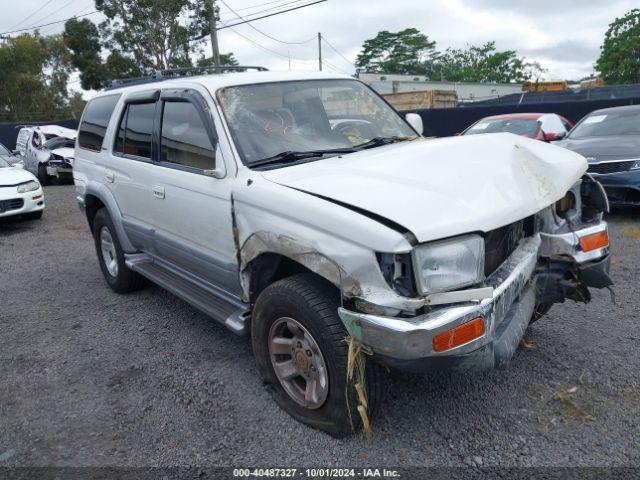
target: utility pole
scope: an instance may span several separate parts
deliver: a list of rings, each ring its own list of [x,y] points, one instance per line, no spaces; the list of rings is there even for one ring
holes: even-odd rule
[[[216,16],[216,11],[215,0],[208,0],[211,8],[210,25],[211,34],[212,52],[213,62],[216,67],[220,66],[220,60],[219,47],[217,35]]]
[[[319,71],[323,71],[322,52],[322,36],[321,32],[318,32],[318,52],[319,58],[318,56],[319,62]]]

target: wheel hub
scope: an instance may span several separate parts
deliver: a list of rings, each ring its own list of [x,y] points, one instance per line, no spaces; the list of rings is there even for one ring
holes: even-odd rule
[[[319,347],[315,340],[304,326],[292,318],[284,317],[275,321],[269,332],[269,352],[272,366],[277,377],[283,388],[291,398],[299,404],[310,409],[320,408],[326,400],[328,394],[329,382],[327,367]]]

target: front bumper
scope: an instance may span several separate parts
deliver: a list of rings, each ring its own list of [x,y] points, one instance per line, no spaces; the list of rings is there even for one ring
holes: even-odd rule
[[[30,192],[22,193],[17,193],[16,186],[10,187],[0,187],[0,218],[40,211],[45,208],[44,195],[42,188]]]
[[[572,265],[588,267],[594,260],[606,257],[609,249],[601,249],[582,256],[577,239],[598,229],[607,229],[606,222],[601,222],[587,228],[572,232],[571,238],[561,235],[538,235],[525,239],[504,263],[486,280],[486,285],[494,288],[492,297],[479,301],[454,304],[432,309],[426,313],[412,318],[386,317],[355,312],[340,308],[339,314],[350,335],[369,347],[378,358],[385,364],[406,370],[422,371],[434,368],[471,369],[484,369],[505,366],[512,357],[520,342],[534,312],[537,301],[536,297],[535,276],[541,255],[555,254],[551,248],[562,248],[561,257],[570,261]],[[441,352],[435,351],[433,347],[434,337],[481,316],[485,319],[485,330],[482,336],[460,346]]]
[[[632,171],[604,174],[592,174],[593,178],[602,184],[606,191],[610,205],[640,205],[640,170],[630,170]]]

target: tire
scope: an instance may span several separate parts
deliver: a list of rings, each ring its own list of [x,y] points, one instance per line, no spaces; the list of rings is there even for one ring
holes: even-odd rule
[[[35,212],[31,212],[23,215],[24,218],[28,220],[38,220],[42,218],[43,214],[43,210],[42,210]]]
[[[357,408],[357,393],[354,385],[357,380],[347,381],[348,335],[338,315],[339,295],[334,286],[314,275],[305,273],[283,279],[266,288],[256,300],[252,321],[252,344],[259,372],[264,384],[280,407],[297,420],[312,427],[326,432],[335,437],[346,437],[363,426]],[[298,359],[298,353],[306,361],[301,351],[311,358],[311,370],[319,373],[323,364],[329,384],[310,405],[304,405],[292,395],[281,381],[275,371],[274,362]],[[368,358],[366,362],[365,379],[369,419],[374,418],[381,404],[385,378],[383,368]],[[270,343],[275,331],[286,331],[292,319],[304,328],[304,343],[311,336],[314,345],[305,344],[303,349],[293,353],[298,337],[290,338],[294,345],[281,347],[291,349],[289,353],[272,357],[270,353]],[[305,379],[300,376],[288,383],[294,383],[293,390]],[[310,354],[307,348],[320,350]],[[320,362],[314,371],[315,362]]]
[[[50,184],[49,177],[46,171],[46,166],[42,164],[39,164],[38,167],[37,173],[37,177],[39,181],[42,186],[46,186]]]
[[[145,281],[143,277],[128,268],[125,263],[124,254],[111,219],[106,209],[102,207],[96,214],[93,224],[93,235],[99,262],[104,278],[113,291],[121,294],[135,291],[139,289],[144,285]],[[103,254],[103,239],[107,244],[109,239],[112,248],[104,250],[109,250],[109,256],[112,260],[108,266],[105,259],[106,253]]]
[[[540,319],[549,312],[553,304],[549,303],[537,303],[535,307],[534,311],[530,320],[530,325],[534,323]]]

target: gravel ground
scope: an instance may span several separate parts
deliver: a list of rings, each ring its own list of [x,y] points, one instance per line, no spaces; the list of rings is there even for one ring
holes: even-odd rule
[[[593,303],[555,305],[547,318],[534,325],[527,334],[530,348],[520,348],[509,370],[477,374],[442,374],[420,377],[404,375],[391,379],[381,418],[374,423],[374,438],[337,440],[299,424],[278,408],[258,380],[248,338],[239,338],[177,298],[155,286],[124,297],[111,292],[102,279],[89,230],[76,205],[72,186],[53,186],[46,189],[47,208],[42,221],[5,221],[0,223],[0,465],[111,466],[251,465],[308,466],[438,466],[471,465],[498,466],[640,466],[640,350],[638,283],[640,268],[640,210],[617,212],[611,216],[616,305],[607,291],[595,291]],[[578,387],[566,404],[554,398],[554,393]]]

